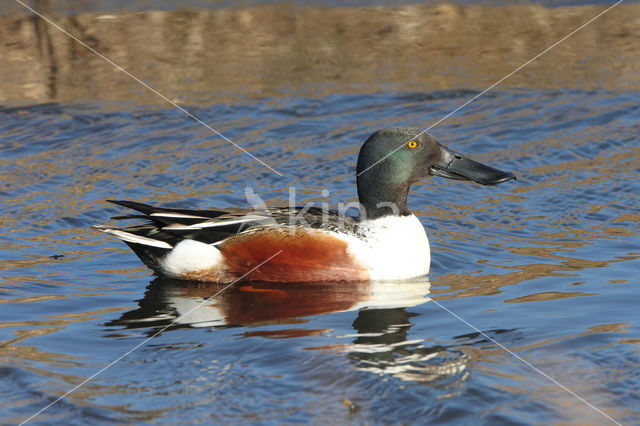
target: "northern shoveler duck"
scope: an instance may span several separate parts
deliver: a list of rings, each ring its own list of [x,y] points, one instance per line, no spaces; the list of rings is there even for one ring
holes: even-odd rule
[[[143,215],[119,216],[114,219],[147,219],[145,224],[127,227],[95,226],[100,230],[124,240],[146,265],[160,275],[174,278],[224,283],[236,280],[279,282],[393,280],[427,275],[430,267],[430,253],[429,242],[423,226],[407,207],[407,197],[411,183],[431,175],[492,185],[514,179],[515,175],[479,163],[450,150],[419,129],[405,128],[382,129],[370,136],[360,149],[357,165],[357,190],[361,207],[359,217],[350,217],[340,212],[323,210],[319,208],[266,208],[262,210],[191,210],[156,207],[132,201],[108,201],[138,211]]]

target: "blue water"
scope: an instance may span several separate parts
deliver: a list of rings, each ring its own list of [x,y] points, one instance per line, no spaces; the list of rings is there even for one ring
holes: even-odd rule
[[[604,92],[501,90],[469,107],[465,116],[431,130],[441,141],[480,160],[517,172],[518,181],[491,188],[433,178],[413,188],[409,204],[427,228],[432,244],[432,274],[400,303],[379,309],[349,310],[355,304],[378,306],[372,290],[355,284],[328,284],[292,289],[277,287],[288,299],[232,289],[191,321],[179,321],[37,418],[42,421],[273,421],[474,422],[604,422],[604,417],[434,303],[430,297],[622,423],[638,421],[638,326],[636,286],[640,243],[637,230],[639,154],[636,95]],[[192,207],[248,205],[243,195],[248,184],[269,203],[286,202],[289,186],[295,186],[301,202],[322,202],[321,189],[329,189],[329,203],[354,200],[354,159],[360,144],[374,122],[414,126],[437,119],[439,111],[468,97],[470,92],[340,95],[311,99],[266,99],[231,108],[214,105],[192,110],[205,119],[224,114],[225,134],[286,175],[279,177],[205,132],[173,109],[122,108],[112,105],[44,105],[2,109],[2,273],[3,404],[2,415],[7,422],[19,421],[130,349],[196,303],[215,293],[220,287],[176,282],[157,282],[125,246],[88,229],[120,211],[102,200],[121,197]]]
[[[124,211],[104,199],[131,199],[176,207],[248,207],[244,189],[250,187],[271,206],[286,205],[293,187],[297,204],[355,202],[355,161],[360,144],[373,130],[393,126],[427,127],[482,89],[384,90],[379,86],[359,94],[336,88],[321,96],[309,97],[295,93],[184,105],[193,113],[284,175],[280,177],[170,106],[127,101],[10,103],[0,106],[0,422],[18,424],[123,355],[127,355],[33,419],[33,423],[322,423],[595,424],[640,422],[640,319],[638,315],[640,130],[639,93],[633,89],[498,87],[430,131],[440,142],[475,159],[515,173],[519,180],[492,187],[432,178],[413,185],[408,204],[427,229],[433,254],[431,275],[406,282],[281,285],[237,284],[208,300],[224,287],[155,278],[123,243],[89,229]]]

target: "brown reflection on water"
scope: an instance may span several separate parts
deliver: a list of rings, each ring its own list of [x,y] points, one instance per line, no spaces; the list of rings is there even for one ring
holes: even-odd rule
[[[624,262],[640,258],[640,256],[632,255],[606,260],[593,260],[564,256],[557,253],[588,245],[589,236],[595,239],[603,236],[600,232],[582,232],[578,241],[548,243],[552,247],[532,247],[531,244],[540,244],[540,241],[521,241],[529,246],[523,247],[510,247],[504,244],[495,243],[496,246],[528,259],[532,256],[547,258],[556,262],[542,263],[529,263],[521,265],[510,264],[506,265],[489,265],[498,268],[517,271],[503,274],[478,274],[474,272],[465,274],[452,273],[443,275],[434,280],[435,286],[433,293],[452,291],[456,294],[439,297],[442,299],[483,295],[499,294],[503,286],[511,285],[544,277],[568,277],[577,276],[576,272],[590,268],[604,268],[613,263]],[[561,298],[592,295],[584,292],[547,292],[530,294],[507,302],[525,302],[560,299]],[[616,230],[618,235],[630,236],[637,235],[637,232],[620,230]],[[566,238],[571,235],[571,231],[565,231],[560,238]],[[481,260],[478,262],[489,264],[489,262]]]
[[[433,294],[452,291],[456,293],[442,298],[498,294],[503,286],[516,284],[543,277],[569,277],[576,276],[578,271],[590,268],[605,268],[609,265],[620,262],[624,262],[640,258],[640,254],[630,251],[626,255],[607,258],[606,253],[599,252],[599,260],[575,257],[570,254],[593,245],[593,241],[612,240],[637,236],[638,232],[634,215],[625,214],[609,219],[613,223],[628,222],[631,226],[614,226],[605,222],[600,223],[589,221],[590,226],[581,226],[583,218],[579,215],[571,220],[573,226],[562,216],[541,218],[555,230],[546,230],[535,231],[535,226],[527,221],[537,219],[516,212],[506,217],[513,221],[508,223],[482,222],[478,224],[482,229],[482,241],[477,242],[478,246],[495,247],[522,258],[525,263],[520,265],[510,262],[500,264],[481,258],[476,261],[483,266],[478,269],[486,269],[485,265],[510,271],[504,274],[480,274],[476,271],[464,274],[447,273],[433,279],[434,285]],[[460,222],[466,218],[487,212],[492,206],[500,205],[500,198],[490,197],[475,205],[454,205],[440,209],[431,209],[430,216]],[[456,242],[467,243],[473,240],[473,236],[461,226],[451,230],[433,233],[451,244],[451,248],[441,246],[440,251],[456,253]],[[515,302],[525,302],[539,300],[549,300],[588,294],[582,293],[553,292],[532,294],[510,301]],[[587,204],[576,210],[584,214],[607,207],[596,199],[593,205]],[[590,176],[597,176],[598,183],[610,181],[613,179],[604,172],[589,170]],[[553,185],[561,185],[547,181],[536,185],[540,191],[553,191]],[[513,232],[507,238],[503,235],[494,236],[492,229],[505,228]],[[516,231],[528,229],[534,235],[531,237],[519,237]],[[579,179],[571,183],[578,188],[584,186]],[[556,171],[562,171],[566,164],[556,167]],[[535,257],[548,261],[532,262]]]
[[[251,330],[242,332],[242,337],[260,337],[270,339],[284,339],[331,334],[334,330],[326,328],[310,328],[308,317],[342,311],[356,311],[352,334],[338,336],[350,342],[306,347],[307,351],[326,351],[336,353],[346,353],[357,369],[378,374],[389,374],[404,381],[427,383],[450,379],[455,383],[466,380],[469,359],[459,351],[437,345],[425,345],[423,339],[410,340],[408,332],[412,325],[410,308],[428,302],[430,283],[426,277],[411,280],[388,282],[319,283],[281,284],[240,283],[219,293],[225,287],[214,284],[197,283],[158,278],[151,283],[138,309],[127,312],[108,325],[135,328],[150,328],[149,334],[157,332],[151,327],[160,327],[172,323],[177,326],[201,327],[278,324],[294,324],[294,327]],[[220,293],[209,301],[212,295]]]
[[[615,207],[620,204],[630,207],[636,205],[639,196],[635,194],[630,183],[635,180],[640,159],[640,149],[625,145],[621,153],[613,149],[593,149],[594,137],[576,138],[570,135],[522,144],[513,152],[518,155],[539,157],[552,156],[557,152],[570,155],[572,159],[520,170],[517,183],[503,193],[496,192],[473,204],[442,203],[429,209],[427,216],[448,223],[449,230],[430,233],[450,245],[437,250],[456,253],[456,245],[475,241],[477,247],[495,247],[513,255],[508,263],[494,264],[494,259],[479,253],[477,262],[482,265],[477,269],[486,270],[486,265],[508,271],[504,274],[471,272],[465,274],[447,273],[432,280],[434,284],[433,294],[454,291],[456,295],[448,295],[443,298],[498,294],[503,286],[516,284],[543,277],[574,277],[583,269],[598,268],[602,269],[612,264],[638,259],[640,254],[629,251],[623,256],[610,256],[606,250],[600,250],[589,258],[580,257],[576,252],[587,252],[599,242],[630,239],[638,235],[638,215]],[[540,206],[539,212],[548,208],[554,211],[549,216],[531,215],[526,206],[526,199],[521,193],[547,194],[549,206]],[[588,293],[560,292],[530,294],[510,301],[515,302],[527,302],[581,296]],[[499,216],[505,220],[490,221],[469,219],[477,217],[490,217],[502,205],[518,206],[508,211],[501,211]],[[563,203],[570,205],[571,194],[579,194],[580,198],[570,207],[563,207],[564,213],[554,206],[553,197],[564,197]],[[617,124],[606,126],[607,135],[603,139],[614,138]],[[455,222],[483,229],[477,234],[469,232],[469,228],[451,224]],[[620,198],[604,197],[612,191],[618,191]],[[589,216],[601,212],[601,220]],[[518,264],[518,259],[522,259],[523,264]]]
[[[363,308],[415,306],[427,302],[430,284],[426,276],[412,280],[395,282],[360,282],[336,284],[332,283],[318,283],[280,284],[240,283],[228,288],[214,284],[188,282],[158,277],[150,285],[138,309],[126,313],[110,325],[120,325],[148,327],[151,321],[161,321],[175,318],[175,324],[199,327],[275,323],[298,324],[307,322],[306,317],[335,312],[357,310]],[[308,333],[312,335],[321,332],[317,330],[287,330],[285,335],[294,337]],[[277,336],[283,331],[277,330]]]
[[[49,367],[82,367],[82,357],[59,353],[47,352],[35,346],[25,345],[25,341],[36,337],[56,333],[70,324],[82,322],[107,314],[112,314],[122,311],[124,308],[109,308],[95,309],[87,312],[68,314],[44,316],[44,320],[32,321],[17,321],[0,323],[0,328],[9,328],[22,327],[14,331],[11,339],[0,341],[0,361],[4,364],[17,364],[26,369],[44,377],[58,378],[70,384],[76,384],[82,381],[84,377],[53,372],[50,368],[39,368],[33,366],[40,362]],[[20,300],[20,302],[27,302],[35,300]],[[23,328],[25,327],[39,327],[37,328]],[[16,298],[11,301],[16,303]]]
[[[371,91],[372,87],[427,91],[443,89],[480,88],[490,85],[602,11],[602,6],[547,8],[537,5],[494,7],[475,5],[463,7],[455,5],[346,8],[315,8],[279,4],[241,9],[154,11],[144,13],[56,15],[54,9],[49,17],[71,33],[174,100],[194,102],[228,101],[234,96],[263,96],[290,90],[320,97],[325,93]],[[94,100],[134,100],[148,104],[162,101],[56,29],[31,15],[0,17],[0,55],[3,59],[3,77],[0,81],[0,102],[30,102]],[[505,82],[506,86],[524,86],[540,88],[572,87],[637,88],[640,68],[640,28],[637,24],[640,6],[622,4]]]
[[[495,385],[512,395],[534,395],[536,401],[545,401],[554,406],[562,406],[561,423],[582,424],[601,424],[603,416],[557,384],[558,382],[615,419],[620,419],[629,414],[628,410],[615,404],[615,395],[599,387],[598,375],[601,374],[600,366],[586,364],[577,357],[571,356],[571,342],[605,333],[613,333],[620,334],[629,333],[629,328],[634,326],[628,323],[606,323],[588,327],[583,331],[575,333],[568,333],[558,337],[539,340],[534,343],[519,343],[516,339],[509,341],[508,349],[516,354],[529,354],[526,358],[538,369],[554,379],[554,381],[521,363],[526,374],[515,374],[505,367],[505,359],[511,361],[513,355],[490,342],[480,345],[467,345],[464,349],[466,355],[473,360],[474,369],[485,374],[501,378],[508,377],[515,383],[521,382],[522,386],[510,386],[500,382]],[[610,373],[624,377],[634,368],[624,364],[616,368],[610,365],[606,367],[615,371]],[[504,409],[511,409],[513,398],[505,400]],[[634,343],[621,338],[617,343],[601,347],[613,347],[620,343]],[[629,361],[632,366],[634,361]]]

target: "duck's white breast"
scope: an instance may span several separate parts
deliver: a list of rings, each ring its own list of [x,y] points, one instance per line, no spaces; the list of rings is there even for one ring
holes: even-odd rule
[[[425,275],[429,272],[430,264],[430,246],[425,230],[418,218],[414,214],[407,216],[387,216],[362,222],[360,228],[359,237],[348,237],[350,253],[370,269],[370,276],[372,280],[403,279]]]

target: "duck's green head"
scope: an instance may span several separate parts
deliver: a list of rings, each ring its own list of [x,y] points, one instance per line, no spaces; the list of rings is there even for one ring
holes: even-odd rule
[[[407,204],[407,195],[411,184],[430,175],[445,177],[451,179],[472,181],[485,185],[494,185],[516,178],[513,174],[484,165],[452,151],[439,143],[430,135],[420,129],[410,128],[390,128],[377,131],[366,140],[360,150],[357,166],[357,182],[359,199],[365,210],[366,218],[371,219],[388,215],[410,215]]]

